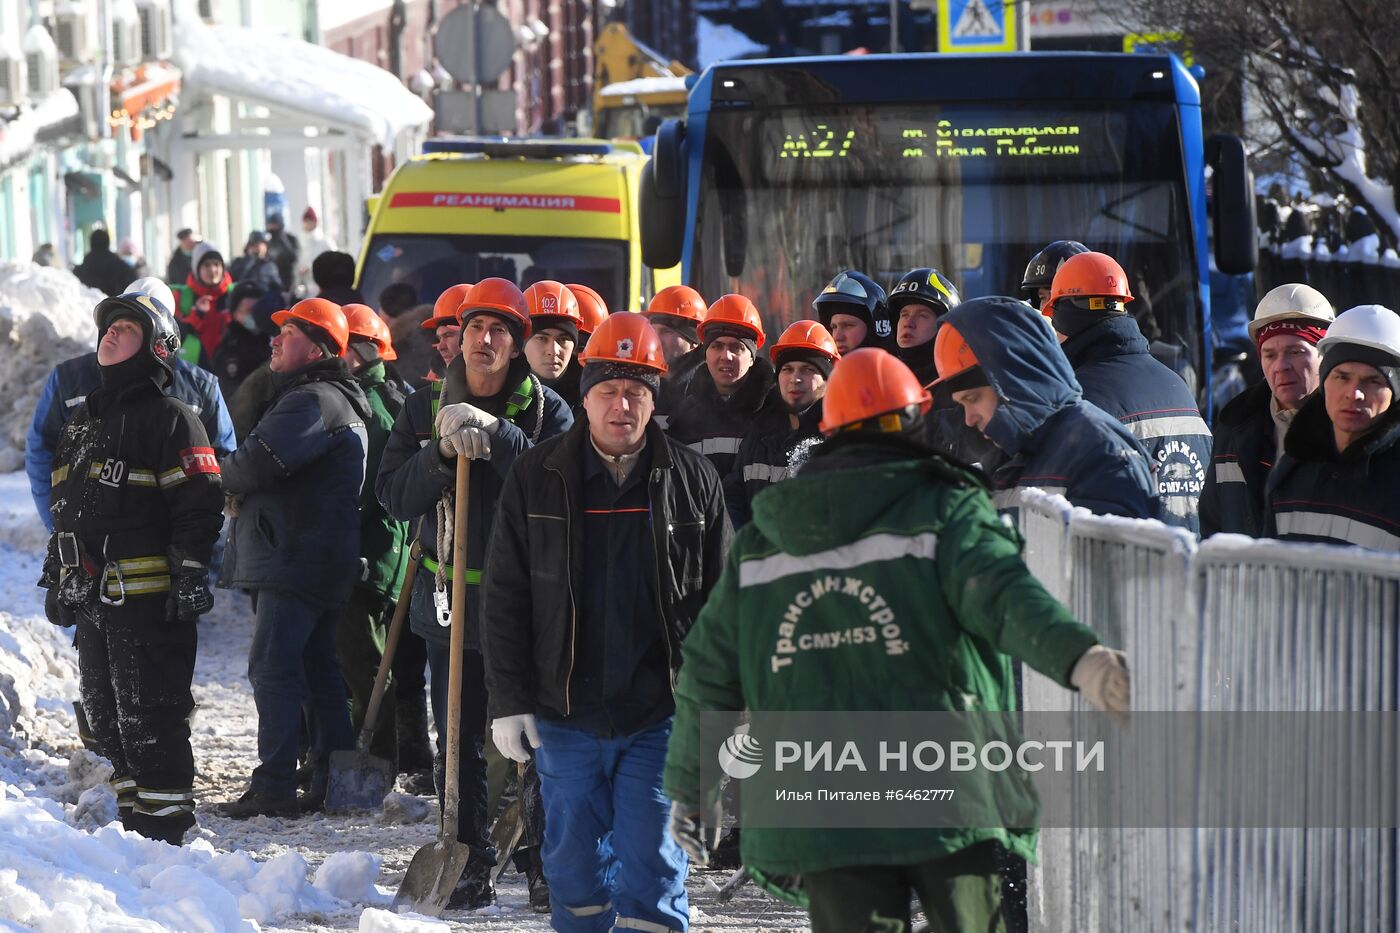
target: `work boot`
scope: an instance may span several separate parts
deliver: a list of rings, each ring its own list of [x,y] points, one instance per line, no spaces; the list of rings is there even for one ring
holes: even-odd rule
[[[213,806],[213,812],[226,818],[242,820],[257,816],[297,816],[301,812],[295,796],[284,798],[272,798],[259,793],[250,787],[237,800]]]
[[[712,870],[736,870],[742,866],[742,857],[740,851],[740,829],[736,827],[729,830],[711,853],[708,868]]]
[[[145,838],[164,842],[177,847],[182,846],[185,833],[196,825],[196,821],[192,813],[181,813],[170,816],[159,817],[133,812],[128,818],[123,827],[133,830]]]
[[[398,697],[394,709],[399,773],[407,774],[432,770],[434,758],[434,751],[429,740],[426,698],[425,694],[421,693],[408,698]]]
[[[405,793],[425,797],[431,797],[436,795],[436,788],[432,769],[425,769],[410,773],[403,778],[402,785]]]
[[[491,875],[494,866],[491,862],[473,857],[468,862],[447,903],[447,908],[465,910],[474,910],[493,905],[497,899]]]
[[[316,762],[312,759],[307,759],[295,772],[296,787],[304,791],[311,789],[312,780],[316,769]]]
[[[532,911],[546,914],[551,912],[549,885],[540,866],[532,864],[525,870],[528,888],[528,902]]]

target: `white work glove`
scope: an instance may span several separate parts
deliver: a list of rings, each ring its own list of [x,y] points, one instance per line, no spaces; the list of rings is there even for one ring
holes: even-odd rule
[[[542,745],[537,729],[535,716],[531,714],[518,714],[493,720],[491,725],[493,742],[503,756],[515,762],[526,763],[530,758],[530,752],[521,738],[522,733],[528,738],[529,744],[534,749]]]
[[[442,436],[439,441],[439,450],[443,457],[452,459],[462,455],[468,459],[489,459],[491,455],[491,436],[485,429],[468,426],[448,435]]]
[[[1129,721],[1131,686],[1126,656],[1123,652],[1096,644],[1083,653],[1075,664],[1070,677],[1071,683],[1092,706],[1109,714],[1119,726],[1126,726]]]
[[[466,427],[474,427],[482,429],[491,434],[495,433],[499,422],[498,418],[479,408],[467,403],[456,403],[443,406],[439,410],[435,420],[435,426],[438,436],[445,437],[455,433]]]
[[[722,806],[718,801],[708,809],[695,807],[673,800],[670,817],[670,833],[694,864],[700,867],[708,866],[712,849],[717,847],[720,837],[723,814]]]

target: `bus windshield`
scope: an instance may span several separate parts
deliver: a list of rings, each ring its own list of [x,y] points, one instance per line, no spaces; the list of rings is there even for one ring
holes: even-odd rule
[[[399,281],[413,286],[420,302],[431,303],[451,285],[475,282],[494,276],[508,279],[523,288],[545,279],[590,286],[600,293],[609,307],[622,307],[627,293],[628,243],[618,240],[546,237],[427,234],[377,234],[369,243],[358,287],[368,301],[377,305],[384,288]]]
[[[1160,357],[1181,356],[1176,369],[1191,380],[1204,363],[1187,350],[1200,346],[1201,309],[1176,107],[1169,102],[1132,101],[1031,105],[1012,103],[831,104],[712,111],[707,118],[700,192],[688,280],[709,297],[736,290],[754,298],[772,328],[811,315],[810,301],[835,273],[844,268],[862,269],[887,286],[912,267],[935,266],[950,276],[966,298],[995,294],[1017,295],[1026,262],[1049,241],[1074,238],[1122,263],[1136,300],[1128,305]]]

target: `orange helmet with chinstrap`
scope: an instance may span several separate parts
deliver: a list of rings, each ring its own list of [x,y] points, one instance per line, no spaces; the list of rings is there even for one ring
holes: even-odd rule
[[[697,323],[702,322],[707,312],[707,307],[699,292],[687,285],[672,285],[662,289],[652,298],[645,313],[649,316],[656,315],[663,315],[685,319]]]
[[[580,313],[578,300],[568,286],[554,280],[542,280],[525,289],[524,296],[531,318],[543,317],[550,318],[567,318],[580,325],[583,319]]]
[[[780,352],[794,350],[803,350],[817,353],[834,362],[839,358],[839,352],[833,337],[825,327],[818,322],[809,320],[799,320],[788,326],[777,341],[770,349],[770,357],[776,366]]]
[[[330,338],[331,345],[326,349],[333,349],[335,357],[343,354],[349,342],[349,331],[346,316],[339,305],[322,298],[308,298],[295,303],[291,309],[275,312],[271,317],[272,322],[279,327],[291,321],[298,321],[318,328]]]
[[[1122,311],[1125,304],[1133,300],[1124,270],[1110,255],[1090,251],[1071,256],[1060,265],[1053,278],[1049,297],[1040,310],[1045,316],[1052,317],[1056,302],[1063,298],[1073,299],[1078,306],[1088,310],[1097,310],[1109,313]]]
[[[606,317],[594,332],[587,346],[578,356],[582,364],[615,363],[639,366],[663,374],[668,370],[659,337],[644,315],[630,312],[619,312]]]
[[[698,327],[698,333],[702,343],[706,343],[706,332],[717,325],[725,327],[733,327],[750,332],[757,348],[764,346],[765,338],[761,318],[758,311],[751,300],[740,294],[728,294],[721,297],[710,306]]]
[[[592,334],[609,316],[609,311],[605,302],[600,294],[589,286],[577,284],[567,284],[566,287],[575,297],[582,322],[579,326],[580,334]]]
[[[961,333],[952,324],[944,323],[938,331],[934,347],[934,361],[939,378],[929,386],[940,407],[954,405],[953,394],[959,392],[989,385],[988,379],[975,354]]]
[[[380,359],[389,360],[397,358],[392,349],[391,340],[387,326],[379,316],[367,305],[354,303],[340,306],[346,319],[351,343],[358,342],[355,338],[372,343],[378,352]]]
[[[451,286],[442,293],[435,302],[432,316],[424,320],[420,325],[423,329],[435,331],[438,327],[445,325],[458,326],[460,322],[457,317],[457,311],[466,295],[473,286],[472,282]]]
[[[866,427],[885,432],[901,432],[918,416],[928,412],[932,403],[931,397],[908,366],[886,351],[878,348],[860,348],[842,357],[836,364],[828,381],[823,403],[823,415],[819,428],[827,437],[842,431]]]

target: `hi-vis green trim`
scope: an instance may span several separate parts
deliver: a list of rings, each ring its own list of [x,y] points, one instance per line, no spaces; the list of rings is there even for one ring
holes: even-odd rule
[[[482,576],[482,570],[468,568],[466,572],[466,584],[471,585],[480,585]],[[425,555],[422,559],[422,567],[435,576],[440,565],[436,560]],[[453,568],[448,564],[446,570],[447,579],[451,580],[453,576]]]
[[[67,478],[69,471],[69,465],[66,464],[51,472],[51,485],[55,486]]]
[[[513,420],[515,416],[529,408],[534,400],[533,380],[528,375],[512,394],[508,402],[504,417],[508,420]],[[431,384],[431,400],[432,434],[434,441],[439,438],[437,431],[437,416],[440,408],[443,379]]]
[[[164,555],[123,559],[111,562],[104,568],[102,583],[108,599],[120,599],[125,595],[136,595],[169,591],[171,586],[168,560]]]

